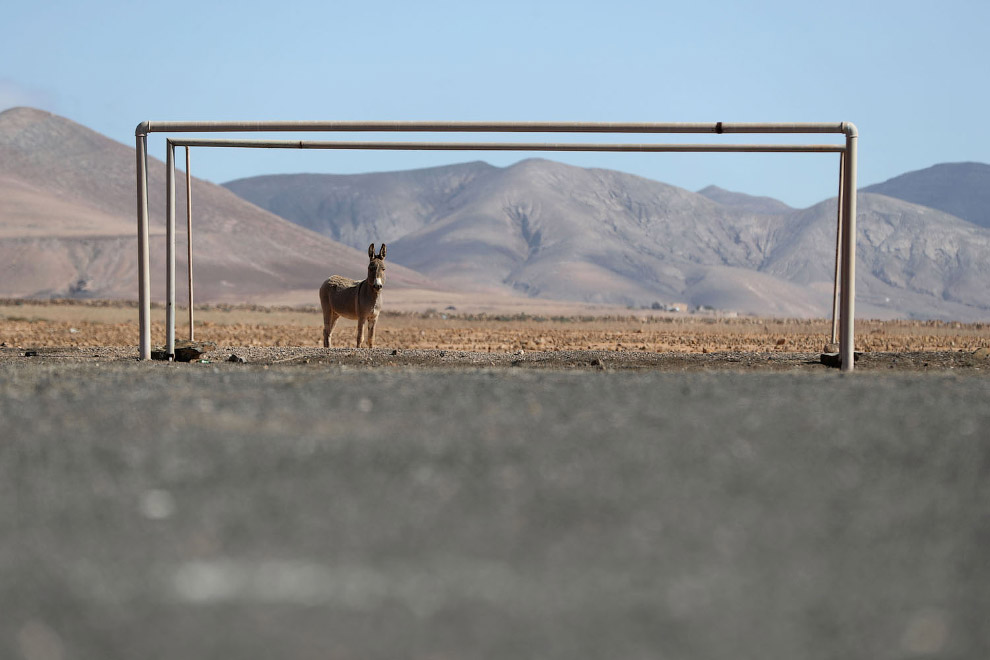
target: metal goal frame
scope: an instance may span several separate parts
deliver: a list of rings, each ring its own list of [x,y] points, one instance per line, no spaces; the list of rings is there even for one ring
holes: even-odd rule
[[[841,371],[854,370],[855,251],[856,225],[857,127],[850,122],[746,123],[715,122],[685,123],[523,122],[342,121],[195,121],[161,122],[144,121],[136,127],[136,162],[140,360],[151,360],[149,217],[147,136],[151,133],[179,134],[198,133],[424,133],[524,134],[529,133],[606,134],[839,134],[845,137],[843,144],[744,144],[709,142],[701,144],[537,142],[367,141],[286,140],[203,137],[166,137],[166,354],[174,356],[175,326],[175,148],[186,147],[186,159],[190,329],[192,333],[192,275],[191,200],[189,164],[189,147],[369,150],[566,152],[713,153],[838,153],[840,157],[832,341],[838,336]]]

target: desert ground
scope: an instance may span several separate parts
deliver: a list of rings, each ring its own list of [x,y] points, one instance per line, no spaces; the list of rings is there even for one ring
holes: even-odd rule
[[[558,315],[518,312],[464,313],[454,309],[384,312],[377,326],[375,351],[355,350],[356,323],[342,318],[334,331],[332,351],[322,349],[322,317],[315,307],[268,307],[252,305],[205,305],[194,309],[194,340],[204,343],[202,359],[216,363],[234,356],[257,363],[311,363],[436,366],[494,366],[684,368],[797,368],[820,364],[821,354],[838,351],[832,343],[830,320],[774,319],[602,308],[563,307]],[[40,301],[0,300],[0,360],[29,356],[53,359],[128,359],[137,357],[138,309],[131,303],[102,301]],[[987,366],[990,324],[935,321],[887,321],[857,320],[856,350],[860,353],[857,365],[865,369],[934,370],[952,368],[980,370]],[[164,309],[158,304],[152,308],[152,344],[165,345]],[[176,340],[189,340],[188,308],[177,309]]]

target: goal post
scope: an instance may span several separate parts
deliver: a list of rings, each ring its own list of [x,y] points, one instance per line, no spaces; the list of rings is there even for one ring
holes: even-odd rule
[[[150,270],[147,135],[153,132],[169,134],[166,138],[166,354],[174,356],[175,321],[175,148],[185,147],[188,179],[188,148],[194,147],[356,150],[602,152],[669,153],[836,153],[840,154],[836,265],[836,288],[841,294],[833,304],[833,340],[836,331],[835,310],[837,306],[841,371],[854,370],[854,344],[857,128],[851,122],[745,123],[715,122],[693,123],[473,122],[387,121],[247,121],[157,122],[145,121],[136,126],[136,159],[140,360],[151,359],[150,316]],[[394,133],[603,134],[844,134],[844,144],[742,144],[713,142],[694,144],[575,142],[474,142],[246,139],[206,137],[170,137],[176,134],[201,133],[255,133],[260,132]],[[191,196],[187,186],[188,248],[191,258]],[[190,258],[190,327],[192,278]]]

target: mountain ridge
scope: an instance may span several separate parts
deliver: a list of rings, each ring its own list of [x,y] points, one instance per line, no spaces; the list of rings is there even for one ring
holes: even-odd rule
[[[744,193],[727,190],[715,185],[710,185],[696,192],[701,195],[726,206],[730,206],[742,210],[765,214],[780,214],[795,211],[793,207],[773,198],[765,196],[752,196]]]

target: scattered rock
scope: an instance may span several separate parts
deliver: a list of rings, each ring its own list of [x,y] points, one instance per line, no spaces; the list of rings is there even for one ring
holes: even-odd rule
[[[981,347],[975,351],[972,355],[976,358],[985,360],[990,358],[990,348],[986,347]]]
[[[175,348],[175,360],[181,362],[189,362],[200,358],[200,356],[209,351],[217,349],[214,342],[205,341],[201,342],[177,341]]]
[[[834,353],[837,354],[840,352],[840,345],[837,343],[833,343],[829,342],[831,343],[826,343],[824,347],[822,352],[828,354]]]
[[[228,362],[236,363],[240,363],[241,364],[246,363],[246,362],[245,358],[235,355],[237,354],[232,354],[228,360]]]
[[[34,357],[38,356],[38,352],[35,350],[28,350],[24,352],[24,357]]]
[[[840,353],[836,352],[837,353],[821,353],[820,360],[823,365],[835,368],[841,368],[841,360]],[[861,356],[861,352],[856,351],[854,354],[854,363],[859,360]]]
[[[177,340],[175,346],[174,360],[178,362],[191,362],[197,360],[205,353],[216,349],[216,342],[206,341],[199,341]],[[169,357],[164,347],[156,347],[151,356],[153,360],[167,360]]]

